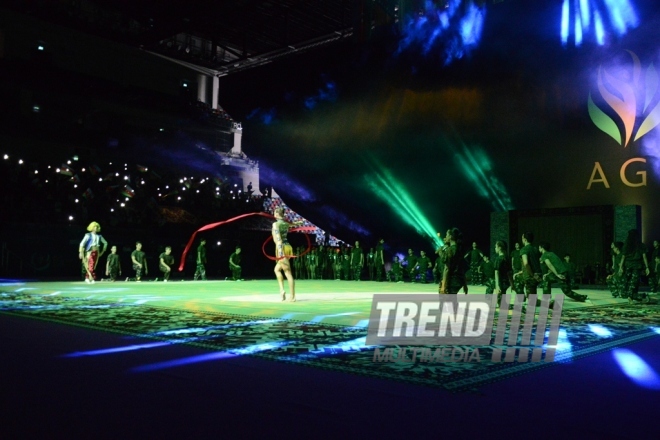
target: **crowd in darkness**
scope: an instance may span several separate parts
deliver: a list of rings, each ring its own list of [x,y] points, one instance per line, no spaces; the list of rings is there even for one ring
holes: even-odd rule
[[[211,121],[212,122],[224,122],[233,123],[234,119],[221,107],[214,109],[207,103],[197,100],[193,105],[202,112],[203,118]]]
[[[199,224],[211,219],[215,220],[219,212],[236,215],[241,213],[259,211],[262,204],[261,198],[243,191],[241,185],[218,176],[187,175],[126,162],[83,163],[72,156],[56,163],[43,163],[0,152],[0,181],[6,190],[2,192],[0,219],[1,223],[37,223],[86,225],[91,220],[102,218],[108,226],[158,226],[167,223],[184,223]]]

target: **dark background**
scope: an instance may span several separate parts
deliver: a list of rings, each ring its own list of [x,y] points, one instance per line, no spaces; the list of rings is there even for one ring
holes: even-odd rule
[[[594,126],[586,106],[589,94],[621,126],[615,115],[598,95],[596,79],[600,67],[625,79],[632,71],[631,51],[639,57],[644,79],[650,65],[658,65],[659,6],[652,0],[612,2],[635,9],[638,25],[618,35],[613,22],[605,20],[605,42],[599,46],[591,33],[578,48],[572,30],[565,46],[560,41],[562,0],[543,2],[505,1],[500,3],[480,2],[484,18],[479,44],[462,46],[456,27],[436,40],[426,53],[422,42],[399,50],[407,32],[391,24],[376,25],[370,36],[351,38],[220,78],[220,105],[243,125],[243,152],[260,163],[261,186],[272,186],[290,206],[312,222],[348,243],[359,239],[367,249],[384,237],[390,253],[412,248],[433,250],[430,238],[403,221],[392,200],[379,199],[366,182],[377,173],[389,173],[407,193],[434,230],[441,231],[453,226],[461,227],[468,242],[477,241],[484,250],[489,242],[489,215],[493,211],[599,205],[642,205],[642,236],[647,243],[660,236],[657,198],[660,172],[657,128],[625,148]],[[180,86],[185,78],[194,89],[196,73],[151,55],[136,47],[62,24],[39,12],[39,1],[26,9],[16,3],[2,18],[2,118],[0,135],[6,152],[32,154],[32,160],[54,160],[76,152],[89,161],[125,159],[178,172],[213,173],[219,166],[199,145],[213,149],[219,141],[211,128],[201,125],[172,101],[172,96],[185,93]],[[625,186],[618,177],[622,163],[633,157],[645,157],[647,165],[632,165],[626,174],[631,181],[638,181],[637,171],[647,172],[647,186],[635,188]],[[611,187],[598,183],[586,189],[596,161],[600,163]],[[425,3],[409,1],[400,20],[408,20]],[[189,236],[194,228],[189,225],[167,236],[170,242]],[[595,0],[586,3],[605,14],[608,4]],[[29,111],[34,101],[42,104],[38,116]],[[46,41],[46,53],[36,53],[34,46]],[[154,230],[154,247],[164,245]],[[429,10],[440,7],[442,2],[429,2]],[[81,235],[83,224],[75,224],[76,235]],[[222,221],[224,213],[208,213]]]

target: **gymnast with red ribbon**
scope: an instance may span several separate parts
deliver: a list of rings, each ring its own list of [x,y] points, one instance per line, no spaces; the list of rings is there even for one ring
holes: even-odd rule
[[[289,261],[290,258],[302,257],[311,250],[311,242],[307,233],[305,235],[307,242],[307,248],[301,255],[293,255],[292,248],[287,239],[288,232],[311,232],[317,229],[314,227],[291,227],[304,223],[302,222],[296,222],[292,224],[284,221],[285,208],[280,207],[275,210],[275,216],[261,212],[250,213],[237,216],[224,221],[219,222],[206,225],[194,232],[184,250],[180,262],[179,271],[183,271],[185,266],[186,255],[191,248],[198,233],[212,229],[251,216],[261,216],[269,218],[275,218],[276,222],[273,223],[272,234],[262,245],[262,253],[269,259],[276,261],[275,272],[279,284],[282,301],[286,300],[286,294],[283,283],[283,273],[287,278],[291,295],[291,301],[295,301],[295,281],[291,272]],[[276,253],[274,257],[267,254],[265,248],[267,243],[272,240],[276,243]]]
[[[277,207],[274,212],[276,221],[272,225],[272,237],[276,247],[276,255],[277,261],[274,270],[279,285],[282,302],[286,300],[286,293],[283,282],[283,277],[286,276],[288,282],[290,294],[290,301],[296,302],[295,291],[295,282],[290,265],[289,260],[293,255],[293,250],[287,239],[287,235],[292,225],[284,220],[285,209],[281,207]]]

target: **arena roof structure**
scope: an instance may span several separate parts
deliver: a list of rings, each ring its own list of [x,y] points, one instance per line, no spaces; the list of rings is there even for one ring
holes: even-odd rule
[[[73,0],[69,2],[50,2],[38,3],[14,1],[11,8],[46,20],[142,48],[149,51],[216,72],[220,76],[265,64],[276,58],[301,52],[343,40],[353,35],[355,28],[369,16],[364,14],[360,5],[372,3],[343,0],[234,0],[230,1],[186,0],[173,0],[165,2],[153,0],[137,1],[109,0]],[[378,2],[378,7],[393,12],[396,1],[384,0]]]

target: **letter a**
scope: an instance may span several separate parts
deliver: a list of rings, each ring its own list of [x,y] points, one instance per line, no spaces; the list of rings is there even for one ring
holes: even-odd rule
[[[610,186],[599,162],[595,162],[594,168],[592,174],[588,183],[587,190],[591,189],[591,185],[594,183],[603,183],[605,187],[609,190]],[[597,172],[601,178],[598,179],[595,178]]]

